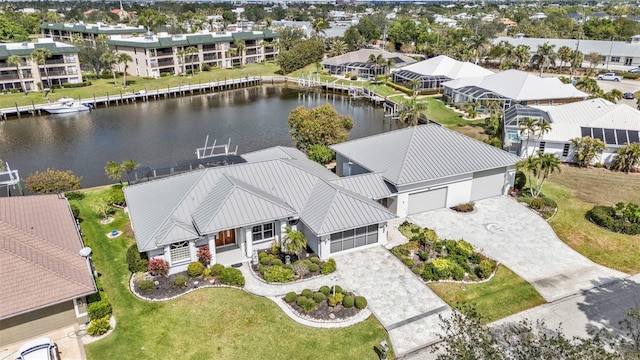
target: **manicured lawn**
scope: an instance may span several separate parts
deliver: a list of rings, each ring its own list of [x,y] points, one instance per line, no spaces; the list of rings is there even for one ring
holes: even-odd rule
[[[482,124],[483,120],[466,120],[461,117],[461,115],[446,107],[444,103],[438,97],[425,97],[420,100],[427,102],[428,107],[425,113],[427,117],[447,127],[455,130],[456,126],[461,126],[477,124]]]
[[[299,325],[289,318],[270,300],[235,289],[202,289],[172,301],[157,303],[149,303],[137,299],[128,291],[129,274],[125,260],[125,251],[133,240],[126,215],[119,210],[115,216],[116,220],[109,225],[100,225],[90,206],[91,201],[105,192],[105,187],[86,190],[87,196],[81,201],[70,201],[79,206],[83,220],[81,224],[86,244],[93,248],[93,260],[100,275],[100,280],[113,306],[113,313],[117,320],[117,326],[114,332],[106,338],[85,347],[88,359],[282,359],[302,358],[319,359],[327,356],[349,359],[377,359],[374,348],[387,333],[373,316],[363,323],[344,329],[316,329]],[[124,234],[114,239],[108,239],[105,234],[113,229],[123,230]]]
[[[481,317],[482,323],[488,323],[545,303],[545,301],[531,285],[507,268],[500,265],[494,277],[488,282],[477,284],[466,284],[440,283],[429,284],[430,288],[440,297],[452,307],[458,307],[463,304],[473,304]]]
[[[612,205],[621,201],[640,204],[640,174],[628,174],[612,172],[604,169],[582,169],[566,166],[562,166],[562,174],[554,174],[544,188],[544,193],[554,199],[558,204],[558,212],[550,223],[557,235],[566,243],[574,249],[599,264],[621,271],[632,274],[640,272],[640,237],[614,233],[599,227],[585,218],[586,212],[596,205]]]

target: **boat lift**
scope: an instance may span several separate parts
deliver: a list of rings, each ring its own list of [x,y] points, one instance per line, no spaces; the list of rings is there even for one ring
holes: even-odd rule
[[[6,190],[7,196],[10,196],[10,187],[13,187],[13,189],[16,189],[16,184],[20,195],[23,195],[23,192],[18,171],[19,170],[11,170],[9,164],[5,163],[6,170],[1,172],[0,173],[0,186],[6,186]]]
[[[235,150],[231,151],[231,141],[230,137],[227,144],[217,145],[217,138],[212,145],[208,146],[209,135],[207,135],[204,146],[196,149],[196,153],[197,159],[202,159],[214,157],[224,155],[237,155],[238,146],[236,144]]]

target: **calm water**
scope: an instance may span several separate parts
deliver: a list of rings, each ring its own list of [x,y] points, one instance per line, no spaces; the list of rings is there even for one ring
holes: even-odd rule
[[[210,134],[210,141],[216,137],[219,143],[232,139],[232,146],[238,145],[240,154],[276,145],[292,145],[288,131],[287,119],[290,111],[300,105],[311,107],[328,102],[335,106],[339,113],[351,116],[355,121],[349,138],[358,138],[391,130],[397,126],[383,116],[383,110],[342,96],[301,91],[280,87],[265,86],[219,93],[98,109],[88,113],[45,116],[0,122],[0,158],[9,163],[12,169],[17,169],[23,179],[35,171],[51,168],[72,170],[75,174],[83,177],[83,188],[110,183],[104,172],[104,165],[111,160],[118,162],[131,158],[144,165],[194,158],[196,147],[203,147],[206,135]]]

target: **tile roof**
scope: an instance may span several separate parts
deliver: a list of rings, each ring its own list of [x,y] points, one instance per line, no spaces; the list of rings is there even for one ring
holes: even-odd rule
[[[32,196],[0,198],[0,320],[9,317],[42,307],[88,295],[96,291],[92,275],[87,265],[86,259],[79,255],[79,251],[84,247],[76,228],[76,224],[66,199],[53,194]]]
[[[334,151],[359,164],[372,172],[378,173],[395,186],[401,186],[463,174],[467,174],[479,171],[514,165],[520,158],[507,152],[435,124],[427,124],[389,132],[330,146]]]
[[[493,72],[476,65],[469,62],[464,62],[453,59],[445,55],[441,55],[436,57],[425,60],[409,65],[402,67],[400,70],[410,71],[419,75],[438,76],[438,75],[445,76],[450,79],[456,79],[464,77],[478,77],[493,74]]]

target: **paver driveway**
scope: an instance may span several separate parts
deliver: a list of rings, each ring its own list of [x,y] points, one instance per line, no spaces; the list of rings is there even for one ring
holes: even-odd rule
[[[411,216],[409,220],[421,226],[430,228],[436,231],[440,237],[455,239],[464,239],[472,244],[483,253],[503,264],[533,285],[540,294],[549,302],[604,284],[626,277],[626,274],[598,265],[576,252],[559,239],[545,220],[524,206],[507,197],[501,196],[475,202],[476,210],[472,213],[463,214],[445,208]]]
[[[346,254],[336,256],[338,280],[345,287],[354,290],[367,298],[369,308],[388,331],[396,356],[401,356],[417,349],[422,348],[439,340],[437,334],[440,330],[438,315],[449,316],[451,311],[447,304],[438,297],[414,274],[387,250],[382,247],[375,247]]]

